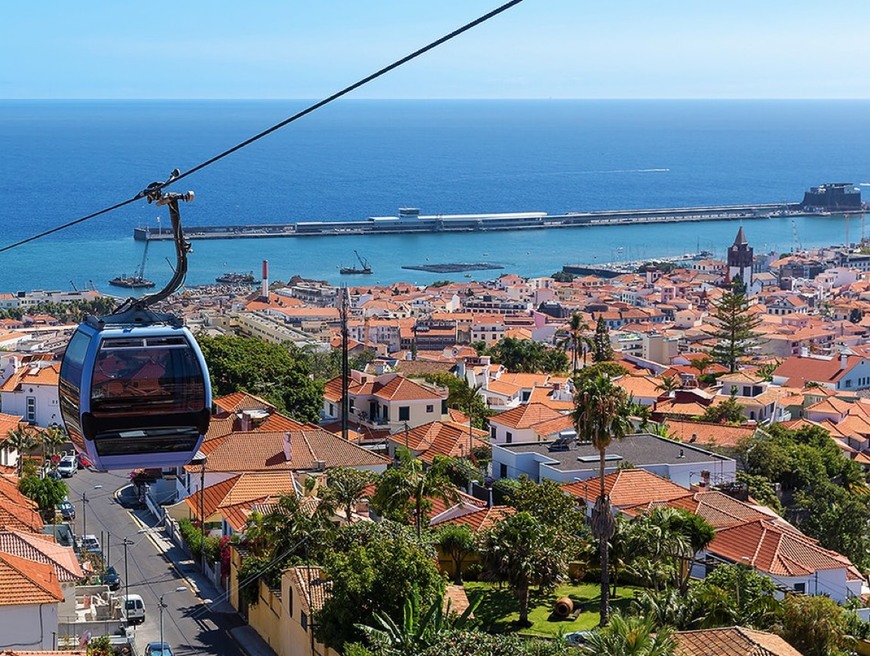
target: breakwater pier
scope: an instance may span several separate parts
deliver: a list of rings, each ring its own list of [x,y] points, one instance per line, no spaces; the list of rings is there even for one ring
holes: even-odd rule
[[[191,226],[184,229],[187,239],[219,239],[394,234],[453,232],[474,232],[508,230],[541,229],[655,223],[764,219],[772,217],[817,215],[830,213],[806,210],[795,204],[777,203],[674,208],[572,212],[561,214],[549,214],[545,212],[445,215],[422,215],[417,208],[401,208],[397,216],[377,217],[352,221],[326,221],[266,224],[245,224],[214,226]],[[134,239],[142,241],[172,239],[171,232],[165,228],[147,226],[134,228]],[[856,212],[863,210],[845,210],[837,213]]]

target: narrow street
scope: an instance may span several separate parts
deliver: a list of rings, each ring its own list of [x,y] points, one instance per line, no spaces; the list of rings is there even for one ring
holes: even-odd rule
[[[122,578],[120,594],[137,594],[142,597],[146,608],[146,620],[135,628],[137,648],[141,651],[148,642],[160,640],[161,613],[159,599],[163,597],[165,607],[162,612],[163,640],[171,646],[175,654],[225,654],[231,656],[244,654],[227,632],[243,623],[228,604],[219,598],[206,603],[196,595],[185,575],[192,576],[196,566],[186,562],[181,550],[173,545],[161,530],[150,528],[154,520],[147,511],[127,509],[119,501],[118,491],[128,486],[128,472],[95,472],[80,469],[73,477],[64,480],[70,490],[69,498],[76,508],[76,519],[73,523],[77,535],[94,534],[100,541],[107,564],[113,565]],[[168,556],[177,563],[169,562]],[[156,545],[162,543],[162,550]]]

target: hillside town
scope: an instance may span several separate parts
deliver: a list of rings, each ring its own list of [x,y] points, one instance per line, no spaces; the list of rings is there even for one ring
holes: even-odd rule
[[[641,631],[666,654],[805,655],[870,653],[870,250],[860,245],[781,254],[756,254],[742,226],[723,260],[649,261],[622,271],[438,282],[422,287],[406,284],[340,286],[307,279],[189,288],[164,303],[165,310],[183,318],[202,345],[215,387],[211,422],[196,458],[184,467],[130,472],[129,479],[94,471],[66,440],[58,402],[60,362],[78,319],[73,308],[111,308],[114,300],[94,291],[32,291],[0,295],[0,655],[57,650],[84,654],[98,638],[105,649],[164,654],[164,603],[130,569],[127,538],[97,512],[96,496],[107,496],[169,564],[177,581],[228,617],[226,630],[245,654],[310,655],[340,654],[610,654],[622,634]],[[278,352],[292,364],[272,371],[268,359]],[[244,373],[230,361],[240,351],[253,370]]]

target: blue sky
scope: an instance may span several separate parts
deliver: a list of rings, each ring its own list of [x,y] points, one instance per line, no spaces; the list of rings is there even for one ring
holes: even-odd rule
[[[352,95],[359,98],[870,98],[870,3],[866,0],[718,0],[598,0],[526,0],[509,11]],[[5,2],[0,23],[0,99],[34,98],[319,98],[332,93],[500,4],[499,0],[187,0],[136,2],[113,0]]]

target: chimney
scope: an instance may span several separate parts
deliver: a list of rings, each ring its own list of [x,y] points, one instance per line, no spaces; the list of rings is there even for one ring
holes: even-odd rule
[[[269,291],[268,268],[268,260],[262,260],[262,282],[261,293],[262,297],[268,301],[269,297]]]
[[[251,419],[250,415],[246,412],[242,412],[238,414],[240,421],[240,426],[239,430],[243,432],[247,432],[252,430]]]
[[[700,473],[702,486],[709,489],[710,484],[710,480],[711,474],[709,470],[702,470]]]
[[[848,354],[845,352],[841,352],[840,355],[840,370],[844,370],[847,368],[848,360]]]
[[[809,356],[809,350],[807,346],[801,346],[800,351],[800,357],[805,358]]]
[[[292,462],[291,432],[285,432],[283,439],[283,450],[286,462]]]

